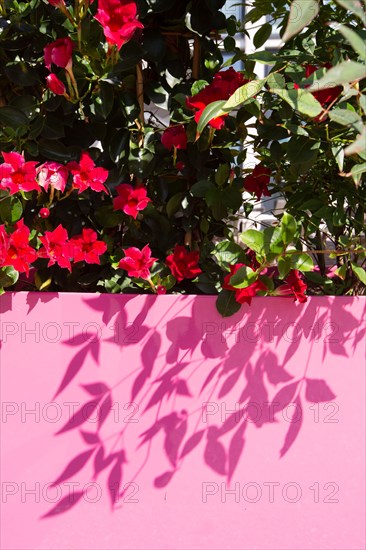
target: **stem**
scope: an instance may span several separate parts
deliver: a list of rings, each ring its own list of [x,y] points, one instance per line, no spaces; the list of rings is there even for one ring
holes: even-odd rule
[[[143,128],[144,124],[144,95],[143,76],[142,67],[140,62],[136,67],[136,88],[137,100],[139,104],[140,109],[139,118],[140,123]]]
[[[192,63],[192,75],[195,80],[199,79],[200,59],[200,45],[199,38],[195,35],[194,42],[193,58]]]
[[[152,278],[148,278],[147,281],[150,285],[154,293],[156,293],[156,288],[154,284],[151,279]]]
[[[77,27],[77,23],[76,21],[69,11],[65,6],[61,5],[59,8],[60,10],[70,22],[74,27]]]
[[[324,255],[321,253],[317,253],[317,257],[319,265],[320,271],[321,271],[321,275],[324,276],[326,271],[325,260]],[[316,234],[321,250],[322,248],[322,240],[321,235],[319,229],[316,230]]]
[[[79,21],[78,26],[77,32],[78,38],[78,46],[80,52],[82,49],[82,32],[81,21]]]
[[[79,100],[79,93],[76,80],[75,79],[73,71],[72,66],[68,66],[70,67],[66,67],[67,74],[69,75],[72,85],[76,95],[77,100]]]

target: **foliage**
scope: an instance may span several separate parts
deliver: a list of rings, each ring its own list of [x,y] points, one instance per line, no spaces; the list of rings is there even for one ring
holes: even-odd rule
[[[346,10],[342,0],[332,1],[311,12],[309,0],[277,1],[254,0],[244,23],[256,24],[265,15],[278,24],[287,42],[276,55],[261,49],[269,34],[268,23],[259,26],[254,41],[258,51],[248,55],[238,49],[233,38],[242,23],[222,15],[223,0],[127,2],[120,0],[30,1],[2,0],[0,35],[0,147],[4,157],[0,169],[0,236],[1,286],[15,290],[219,294],[218,309],[228,315],[237,309],[238,288],[241,303],[249,303],[254,294],[306,296],[295,291],[299,285],[309,293],[341,294],[363,292],[365,281],[364,217],[365,127],[365,58],[362,47],[365,37],[358,8]],[[236,242],[234,229],[240,208],[249,217],[256,199],[278,193],[286,200],[286,215],[278,214],[279,226],[243,234],[240,247]],[[260,165],[254,170],[245,165],[248,148],[253,146]],[[256,63],[267,63],[273,68],[265,79],[256,78]],[[325,237],[332,245],[333,270],[326,263]],[[227,66],[242,59],[245,70],[240,74]],[[169,110],[169,121],[162,119],[159,108]],[[223,50],[233,58],[224,65]],[[111,12],[118,23],[117,30],[110,21]]]

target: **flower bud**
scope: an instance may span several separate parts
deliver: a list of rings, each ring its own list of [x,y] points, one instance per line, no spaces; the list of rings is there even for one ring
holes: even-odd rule
[[[46,77],[46,80],[47,86],[54,94],[59,95],[64,95],[66,91],[66,89],[64,85],[54,73],[51,73],[50,75]]]
[[[39,212],[39,216],[43,218],[48,218],[50,214],[50,210],[49,209],[44,207],[45,208],[41,208]]]

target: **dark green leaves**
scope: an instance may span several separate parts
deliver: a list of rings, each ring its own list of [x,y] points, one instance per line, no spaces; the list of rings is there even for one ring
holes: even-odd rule
[[[222,290],[218,296],[216,303],[216,307],[219,312],[223,317],[227,317],[231,316],[240,310],[241,305],[235,300],[235,296],[234,292],[227,290]]]
[[[8,266],[1,269],[0,270],[0,294],[2,294],[4,288],[11,286],[17,282],[19,275],[18,271],[16,271],[12,266]]]

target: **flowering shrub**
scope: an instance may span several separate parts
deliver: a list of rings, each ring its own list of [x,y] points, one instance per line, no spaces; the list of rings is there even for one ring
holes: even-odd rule
[[[259,28],[254,38],[258,51],[249,55],[237,49],[233,37],[243,23],[222,15],[223,0],[192,2],[101,0],[56,1],[34,0],[24,3],[7,0],[0,2],[0,69],[3,76],[0,85],[0,219],[0,287],[18,290],[218,294],[217,306],[222,315],[229,315],[257,295],[289,296],[302,303],[308,294],[363,293],[366,284],[364,230],[365,115],[363,30],[358,27],[363,13],[344,10],[343,2],[332,0],[310,21],[287,12],[284,1],[274,11],[270,2],[254,1],[246,21],[254,23],[267,14],[277,21],[286,44],[276,55],[261,49],[268,35],[268,22]],[[238,214],[249,217],[256,201],[277,193],[285,200],[285,213],[274,212],[279,222],[264,230],[250,229],[244,232],[239,245],[235,236]],[[243,72],[224,66],[221,34],[226,35],[223,46],[234,62],[244,61]],[[267,78],[257,79],[256,64],[265,62],[272,67]],[[248,165],[247,148],[254,147],[257,165]]]

